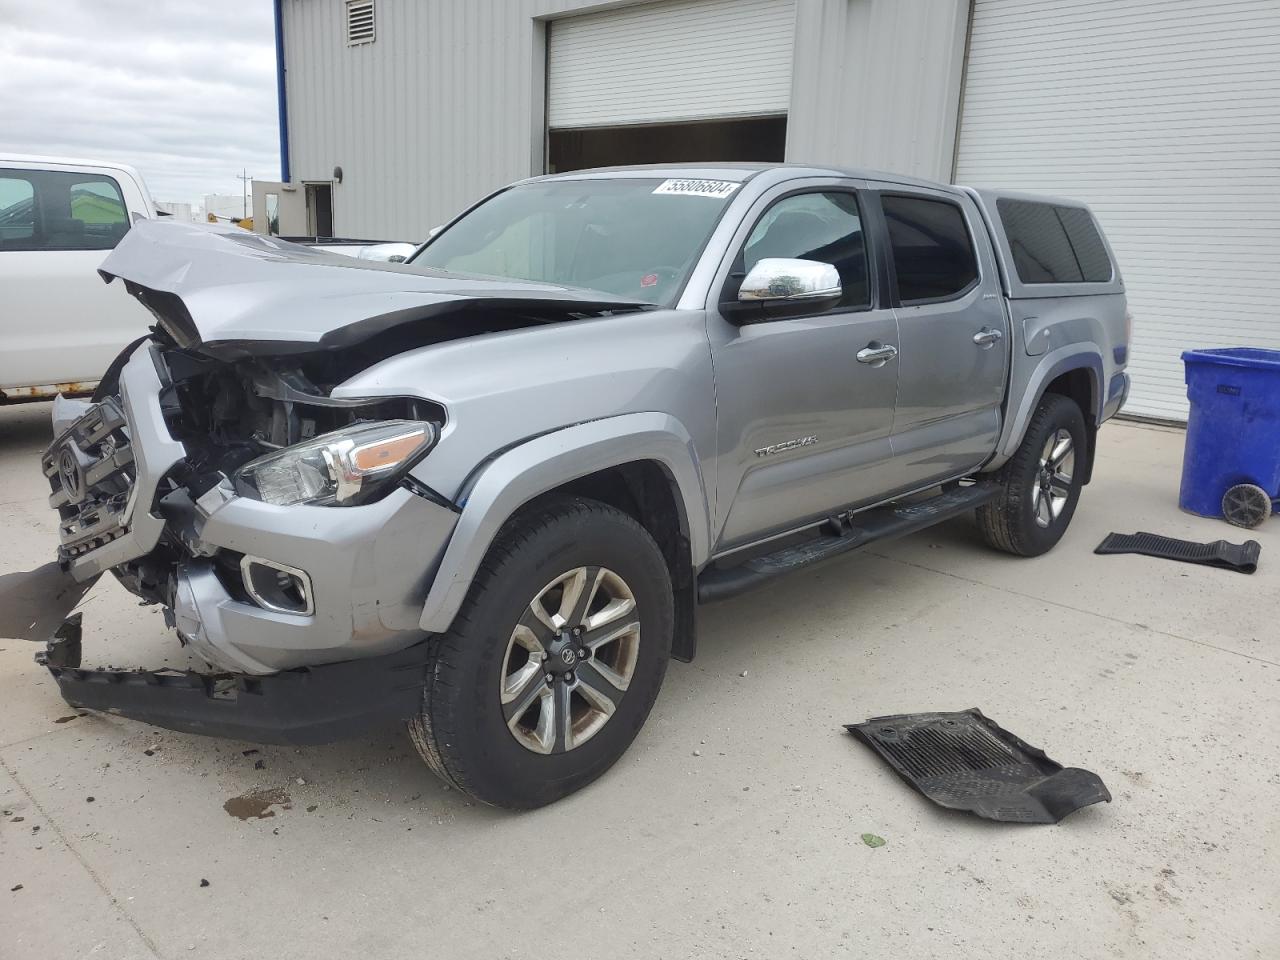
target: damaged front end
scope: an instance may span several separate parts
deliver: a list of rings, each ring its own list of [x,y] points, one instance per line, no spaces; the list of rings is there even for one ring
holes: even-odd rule
[[[60,556],[75,572],[112,570],[126,587],[145,600],[178,610],[176,568],[206,559],[234,597],[261,591],[251,576],[242,576],[244,553],[206,539],[204,530],[214,512],[242,497],[264,507],[357,506],[370,502],[431,449],[445,417],[439,406],[417,398],[382,398],[366,401],[329,398],[328,392],[342,375],[331,355],[222,361],[154,341],[141,347],[122,373],[119,398],[107,397],[96,404],[44,456],[44,470],[54,488],[49,502],[62,513]],[[154,408],[148,426],[165,435],[163,460],[137,463],[121,406],[141,385],[145,403],[131,403],[130,428],[140,406]],[[300,580],[265,606],[289,613],[306,614],[314,604],[309,584]],[[114,540],[128,534],[129,542],[111,551]]]
[[[359,728],[367,721],[412,715],[420,689],[423,646],[418,620],[430,570],[451,533],[457,512],[406,474],[434,443],[444,420],[443,409],[420,398],[334,399],[327,394],[345,371],[333,354],[223,360],[176,347],[161,331],[134,352],[42,456],[42,464],[60,520],[59,565],[81,589],[68,589],[62,615],[100,574],[109,572],[145,603],[160,605],[182,643],[211,666],[213,673],[90,671],[80,668],[78,615],[64,624],[43,657],[68,702],[179,729],[274,741],[309,742]],[[34,639],[48,625],[47,621],[24,632]]]
[[[120,279],[157,320],[151,336],[129,347],[106,373],[91,403],[61,400],[54,407],[56,439],[41,461],[60,520],[59,569],[82,587],[108,571],[145,603],[160,605],[182,643],[212,667],[211,673],[89,671],[79,667],[77,623],[68,623],[45,655],[67,701],[175,728],[267,740],[286,736],[296,743],[357,725],[355,719],[411,715],[418,707],[425,635],[419,621],[430,580],[457,522],[458,508],[410,474],[443,435],[447,413],[424,396],[351,397],[338,387],[388,357],[450,340],[649,307],[545,284],[396,269],[327,255],[246,233],[148,222],[137,224],[101,266],[105,280]],[[63,616],[79,598],[74,590],[64,590]]]

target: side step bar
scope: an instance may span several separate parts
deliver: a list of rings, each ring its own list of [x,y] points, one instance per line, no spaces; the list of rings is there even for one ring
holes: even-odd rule
[[[829,521],[823,528],[825,532],[805,541],[730,567],[708,566],[698,578],[698,603],[715,602],[748,590],[772,578],[862,547],[877,541],[903,536],[955,517],[990,501],[999,494],[999,486],[989,482],[979,482],[968,486],[957,487],[925,500],[889,505],[854,514],[844,514]]]

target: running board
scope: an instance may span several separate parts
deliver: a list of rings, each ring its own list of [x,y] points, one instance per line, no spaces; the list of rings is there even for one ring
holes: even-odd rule
[[[862,547],[875,542],[909,534],[960,515],[994,499],[999,494],[999,486],[989,482],[980,482],[967,486],[957,487],[925,500],[889,505],[853,514],[843,514],[824,525],[824,532],[811,539],[727,568],[713,565],[705,569],[698,578],[698,602],[707,603],[727,598],[750,589],[772,578]]]

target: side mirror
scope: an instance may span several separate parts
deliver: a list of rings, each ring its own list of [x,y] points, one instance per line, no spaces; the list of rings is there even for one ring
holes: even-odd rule
[[[763,258],[754,265],[740,285],[737,300],[722,304],[722,312],[734,322],[748,323],[757,320],[821,311],[840,302],[843,292],[838,272],[831,264],[802,259]]]

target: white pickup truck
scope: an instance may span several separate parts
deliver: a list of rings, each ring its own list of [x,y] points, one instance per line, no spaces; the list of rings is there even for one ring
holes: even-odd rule
[[[145,334],[153,318],[120,284],[106,285],[96,270],[136,220],[156,218],[156,208],[140,175],[133,168],[114,163],[0,154],[0,404],[50,398],[57,394],[89,393],[111,361],[127,343]]]

